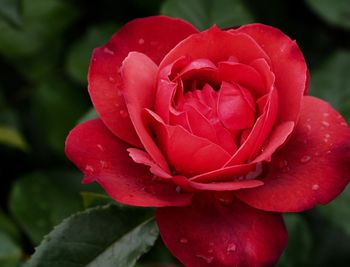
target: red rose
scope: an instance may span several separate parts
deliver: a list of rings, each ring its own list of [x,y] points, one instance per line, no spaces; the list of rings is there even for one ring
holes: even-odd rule
[[[287,233],[280,213],[302,211],[331,201],[342,191],[349,181],[350,165],[350,130],[343,118],[328,104],[318,98],[306,96],[308,85],[308,72],[304,58],[296,43],[276,28],[259,24],[246,25],[237,29],[221,30],[214,26],[207,31],[201,32],[182,20],[165,17],[151,17],[132,21],[117,32],[107,44],[94,50],[88,76],[90,97],[101,118],[80,124],[67,136],[66,154],[85,174],[83,182],[97,181],[113,199],[125,204],[158,207],[156,219],[164,242],[175,256],[188,267],[219,266],[271,266],[277,261],[286,243]]]

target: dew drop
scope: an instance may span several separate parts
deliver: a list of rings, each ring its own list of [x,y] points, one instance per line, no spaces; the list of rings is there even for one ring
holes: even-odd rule
[[[213,249],[209,249],[208,252],[209,253],[213,253]]]
[[[145,43],[145,40],[142,38],[141,37],[138,41],[139,44],[141,45]]]
[[[102,160],[100,160],[101,169],[102,168],[108,168],[109,166],[107,162]]]
[[[326,139],[330,138],[330,134],[325,134],[325,138],[328,138]]]
[[[315,156],[319,156],[321,154],[319,152],[315,152],[314,154]]]
[[[184,238],[181,238],[180,241],[180,243],[184,244],[188,243],[188,240]]]
[[[109,81],[113,83],[117,82],[116,81],[114,77],[110,76],[109,77]]]
[[[280,160],[278,163],[279,168],[282,169],[288,166],[288,162],[285,160]]]
[[[120,110],[119,112],[122,118],[127,118],[128,117],[128,113],[124,110]]]
[[[212,256],[207,256],[200,254],[198,254],[195,256],[203,260],[207,263],[209,264],[213,261],[214,257]]]
[[[85,167],[85,171],[91,173],[95,172],[94,171],[94,168],[90,165],[86,165]]]
[[[177,193],[181,193],[181,187],[179,186],[178,185],[175,189],[175,190]]]
[[[345,122],[341,122],[340,125],[343,126],[347,126],[347,123]]]
[[[256,166],[255,170],[252,171],[248,173],[245,177],[248,181],[249,180],[254,179],[258,177],[258,176],[262,174],[263,170],[263,166],[261,162],[259,163],[257,163]]]
[[[301,164],[302,163],[306,163],[310,161],[311,160],[311,156],[306,155],[304,156],[300,159]]]
[[[122,90],[117,90],[117,94],[118,96],[122,96],[123,94]]]
[[[324,117],[329,117],[330,114],[326,112],[324,113],[323,114]]]
[[[311,131],[312,128],[310,124],[306,124],[306,127],[308,131]]]
[[[319,189],[319,185],[318,184],[314,184],[312,187],[312,190],[317,191]]]
[[[232,252],[236,251],[236,244],[232,243],[230,244],[229,244],[227,248],[227,252]]]
[[[108,54],[113,55],[114,55],[114,51],[111,50],[107,47],[105,47],[103,51]]]
[[[104,151],[104,147],[100,144],[97,144],[98,149],[102,151]]]
[[[329,127],[330,125],[327,121],[323,121],[321,122],[324,127]]]

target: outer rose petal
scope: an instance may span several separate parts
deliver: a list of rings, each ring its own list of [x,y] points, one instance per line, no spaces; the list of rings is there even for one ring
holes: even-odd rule
[[[120,75],[118,71],[121,64],[130,51],[139,51],[149,56],[157,65],[162,59],[175,45],[188,36],[194,33],[198,32],[192,25],[184,21],[167,17],[158,16],[132,20],[120,29],[107,44],[99,48],[95,49],[93,53],[88,76],[89,84],[89,92],[93,103],[102,120],[113,133],[123,140],[135,146],[143,147],[134,130],[126,110],[123,96],[119,91],[122,87]]]
[[[280,98],[279,112],[277,122],[284,121],[292,121],[296,122],[299,114],[301,100],[308,84],[308,74],[305,60],[297,44],[282,32],[274,27],[260,24],[250,24],[241,27],[235,30],[229,30],[233,33],[245,33],[249,35],[261,46],[271,59],[271,66],[276,78],[275,85],[278,91]]]
[[[257,210],[246,205],[235,199],[230,204],[224,205],[209,195],[196,197],[191,205],[186,207],[172,208],[162,208],[157,210],[157,221],[163,241],[173,254],[187,267],[202,267],[206,266],[217,267],[231,267],[235,266],[246,267],[269,267],[274,265],[282,252],[287,240],[287,234],[282,217],[278,214],[269,213]]]
[[[143,112],[145,108],[153,108],[156,90],[157,67],[152,60],[142,53],[135,52],[131,52],[123,62],[121,70],[123,82],[123,91],[126,104],[129,112],[130,118],[141,141],[144,147],[151,157],[164,171],[169,172],[167,163],[162,154],[154,142],[143,120]]]
[[[228,60],[230,56],[236,57],[240,62],[248,64],[255,59],[259,58],[263,58],[269,61],[268,57],[258,44],[249,35],[242,33],[231,34],[220,30],[215,25],[207,31],[192,35],[180,43],[168,53],[160,64],[160,69],[170,64],[180,57],[185,55],[189,56],[193,59],[205,58],[210,60],[215,63]]]
[[[188,205],[191,201],[191,194],[176,193],[176,185],[169,183],[163,183],[151,180],[153,175],[149,172],[148,168],[140,164],[136,164],[128,155],[127,149],[128,145],[115,137],[104,125],[101,120],[93,120],[80,124],[71,131],[66,141],[66,155],[84,174],[84,182],[88,182],[97,181],[106,191],[112,198],[121,203],[138,206],[150,206],[155,207]]]
[[[327,103],[319,99],[313,97],[305,96],[302,102],[302,106],[300,119],[291,138],[283,148],[272,156],[272,161],[267,172],[267,176],[263,179],[264,185],[258,188],[249,190],[243,190],[236,193],[238,197],[253,207],[269,211],[288,212],[294,212],[301,211],[314,207],[317,203],[324,204],[329,202],[341,193],[350,180],[350,129],[340,115]]]

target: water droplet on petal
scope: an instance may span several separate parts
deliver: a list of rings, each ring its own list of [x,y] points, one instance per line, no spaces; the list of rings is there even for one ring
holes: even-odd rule
[[[227,248],[227,252],[232,252],[236,251],[236,244],[232,243],[230,244],[229,244]]]
[[[312,187],[312,190],[317,191],[319,189],[319,185],[318,184],[314,184]]]
[[[104,147],[100,144],[97,144],[98,149],[102,151],[104,151]]]
[[[102,168],[108,168],[109,166],[107,162],[102,160],[100,160],[101,169]]]
[[[323,114],[324,117],[329,117],[330,114],[326,112],[324,113]]]
[[[91,173],[95,172],[94,171],[94,168],[90,165],[86,165],[85,167],[85,171]]]
[[[213,249],[209,249],[208,252],[209,253],[213,253]]]
[[[330,125],[327,121],[323,121],[321,122],[324,127],[329,127]]]
[[[301,164],[302,163],[306,163],[310,161],[311,160],[311,156],[306,155],[304,156],[300,159]]]
[[[110,76],[109,77],[109,81],[113,83],[117,82],[116,81],[114,77]]]
[[[188,240],[184,238],[181,238],[180,240],[180,244],[181,243],[185,244],[188,243]]]
[[[279,168],[282,169],[288,166],[288,162],[285,160],[280,160],[278,163]]]
[[[138,41],[139,44],[141,45],[145,43],[145,40],[142,38],[141,37]]]
[[[122,118],[127,118],[128,117],[128,113],[124,110],[120,110],[119,112]]]
[[[113,55],[114,55],[114,51],[113,51],[107,47],[105,47],[103,51],[108,54]]]
[[[212,256],[207,256],[200,254],[198,254],[195,256],[203,260],[207,263],[209,264],[213,261],[214,257]]]
[[[347,126],[347,123],[345,122],[341,122],[340,125],[343,126]]]
[[[181,187],[179,186],[178,185],[175,189],[175,190],[177,193],[181,193]]]
[[[263,166],[261,162],[260,162],[256,164],[256,166],[255,170],[252,171],[248,173],[245,177],[248,181],[249,180],[254,179],[258,177],[258,176],[262,174],[263,170]]]

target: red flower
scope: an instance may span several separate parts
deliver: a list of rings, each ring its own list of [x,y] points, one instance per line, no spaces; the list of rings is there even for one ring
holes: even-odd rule
[[[349,181],[350,165],[350,130],[343,118],[327,103],[315,97],[306,96],[308,85],[308,72],[304,58],[296,43],[276,28],[259,24],[246,25],[237,29],[221,30],[214,26],[207,31],[199,32],[191,25],[181,20],[164,17],[150,17],[129,22],[105,45],[94,50],[89,71],[89,93],[100,118],[80,124],[67,136],[66,154],[85,174],[83,182],[97,181],[113,199],[125,204],[158,207],[156,219],[164,242],[176,257],[188,267],[219,266],[271,266],[277,261],[286,243],[287,233],[280,213],[302,211],[331,201],[343,190]]]

